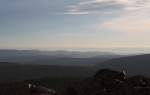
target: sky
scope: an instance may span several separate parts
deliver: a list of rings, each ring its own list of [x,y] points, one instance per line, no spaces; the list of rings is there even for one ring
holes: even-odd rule
[[[150,48],[150,36],[149,38],[150,32],[150,0],[0,0],[0,49],[39,49],[43,50],[56,49],[90,49],[94,48],[98,49],[103,48]]]

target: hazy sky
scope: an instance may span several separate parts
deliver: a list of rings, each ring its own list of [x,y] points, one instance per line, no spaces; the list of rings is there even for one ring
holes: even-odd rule
[[[0,0],[0,48],[27,49],[63,49],[74,48],[72,49],[79,48],[122,48],[120,47],[129,48],[141,48],[150,47],[150,0]]]

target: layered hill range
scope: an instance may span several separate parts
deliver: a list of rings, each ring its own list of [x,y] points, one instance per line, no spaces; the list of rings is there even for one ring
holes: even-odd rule
[[[0,50],[0,62],[10,62],[24,64],[34,64],[39,65],[37,64],[44,65],[61,65],[78,66],[87,66],[96,64],[100,62],[103,62],[107,60],[115,58],[121,57],[123,56],[118,54],[106,52],[93,51],[89,52],[71,51],[47,51],[29,50]]]
[[[0,75],[4,77],[0,77],[0,81],[4,81],[21,80],[37,78],[50,77],[85,77],[93,75],[93,74],[95,71],[92,67],[100,62],[103,62],[111,59],[116,58],[122,57],[122,55],[118,55],[113,53],[103,52],[88,52],[68,51],[46,51],[28,50],[0,50]]]
[[[105,68],[110,68],[110,69],[119,71],[126,70],[129,76],[130,75],[141,74],[149,77],[150,75],[150,54],[139,55],[133,56],[127,56],[119,55],[111,53],[97,52],[77,52],[57,51],[46,52],[40,51],[32,51],[6,50],[0,50],[0,75],[4,77],[0,77],[0,80],[8,81],[13,80],[21,80],[34,78],[51,77],[88,77],[93,75],[97,70]]]

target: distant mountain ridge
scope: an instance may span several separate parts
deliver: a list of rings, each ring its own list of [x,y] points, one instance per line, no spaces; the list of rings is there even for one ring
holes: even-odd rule
[[[26,64],[39,64],[56,65],[87,65],[94,64],[99,62],[103,62],[110,59],[115,58],[121,57],[123,55],[118,55],[113,53],[105,52],[95,52],[97,51],[89,52],[72,51],[46,51],[30,50],[0,50],[0,62],[10,62]]]
[[[29,55],[31,56],[40,55],[54,57],[58,57],[62,58],[62,57],[77,58],[86,58],[97,57],[101,56],[99,57],[105,57],[110,56],[110,57],[115,55],[117,56],[120,54],[117,54],[109,52],[92,51],[83,52],[81,51],[67,51],[63,50],[49,51],[32,50],[31,50],[0,50],[0,56],[19,56],[17,55],[25,56],[29,56]]]

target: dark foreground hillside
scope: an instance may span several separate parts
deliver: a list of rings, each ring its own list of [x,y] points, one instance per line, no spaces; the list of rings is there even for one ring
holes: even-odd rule
[[[52,94],[46,94],[42,93],[34,94],[33,93],[30,87],[30,90],[28,86],[29,81],[30,83],[43,86],[47,88],[53,89],[57,92],[56,93],[55,95],[150,95],[150,79],[146,77],[138,75],[139,76],[128,77],[125,72],[119,72],[107,69],[103,69],[101,70],[100,70],[92,77],[80,80],[78,79],[52,79],[47,79],[49,78],[42,80],[32,80],[28,81],[11,83],[5,84],[1,84],[0,87],[0,95],[54,95]],[[40,89],[35,87],[34,89]],[[56,86],[57,84],[57,88]]]
[[[0,62],[0,76],[3,76],[1,77],[0,78],[0,83],[4,81],[6,82],[6,81],[10,82],[11,81],[23,80],[32,79],[37,79],[47,77],[59,77],[57,78],[62,77],[83,77],[83,78],[88,76],[92,76],[94,74],[94,70],[90,68],[86,67],[78,66],[69,66],[53,65],[41,65],[25,64],[12,63],[6,62]]]
[[[14,82],[12,83],[1,83],[0,86],[0,95],[30,95],[30,91],[28,87],[27,83],[23,82]]]

